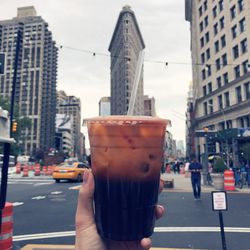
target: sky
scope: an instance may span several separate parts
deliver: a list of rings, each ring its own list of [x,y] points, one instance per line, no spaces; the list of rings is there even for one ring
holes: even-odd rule
[[[144,71],[144,94],[154,97],[156,102],[156,112],[159,117],[171,120],[172,126],[168,129],[176,140],[185,140],[185,115],[189,85],[192,78],[191,68],[190,35],[189,23],[185,19],[185,0],[145,0],[141,1],[135,0],[49,0],[10,0],[6,1],[0,0],[0,20],[7,20],[16,16],[18,7],[31,6],[36,7],[37,15],[41,16],[49,24],[49,28],[59,49],[57,90],[64,90],[67,95],[73,95],[81,99],[82,111],[82,119],[98,116],[98,103],[101,97],[110,95],[110,60],[108,48],[112,37],[119,14],[123,6],[129,5],[134,12],[145,44]],[[86,133],[85,127],[81,131]]]

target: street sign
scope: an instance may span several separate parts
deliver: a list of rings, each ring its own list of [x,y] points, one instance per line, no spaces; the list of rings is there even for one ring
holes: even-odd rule
[[[223,211],[227,210],[227,199],[226,192],[224,191],[213,191],[211,192],[212,196],[212,203],[213,209],[214,211],[218,211],[219,215],[220,228],[222,244],[222,248],[223,250],[227,250],[225,234],[224,229],[223,215],[222,212]]]
[[[3,75],[5,72],[5,54],[4,53],[0,53],[0,75]]]
[[[212,194],[212,200],[213,210],[216,211],[223,211],[227,210],[227,201],[226,192],[224,191],[213,191]]]
[[[217,137],[217,135],[218,131],[216,130],[210,130],[206,131],[202,130],[196,130],[195,133],[196,137],[207,137],[212,138]]]

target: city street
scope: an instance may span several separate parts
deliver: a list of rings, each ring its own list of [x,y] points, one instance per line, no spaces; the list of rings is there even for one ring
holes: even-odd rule
[[[9,179],[8,192],[8,201],[14,203],[14,249],[19,249],[28,244],[55,244],[70,245],[74,244],[74,218],[78,193],[77,191],[78,183],[56,183],[49,177],[36,177],[32,178],[21,178]],[[211,192],[212,188],[203,188],[202,201],[194,201],[189,184],[189,180],[182,175],[170,175],[175,181],[175,189],[165,189],[159,198],[159,203],[165,206],[167,211],[164,217],[157,222],[153,238],[153,247],[197,249],[221,249],[221,243],[218,212],[212,211]],[[248,189],[241,191],[237,191],[228,193],[228,211],[223,212],[227,246],[230,249],[249,249],[250,220],[249,209],[250,205]]]

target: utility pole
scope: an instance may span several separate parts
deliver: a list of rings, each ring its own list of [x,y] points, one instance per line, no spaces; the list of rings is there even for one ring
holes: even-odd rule
[[[10,136],[12,139],[12,129],[14,113],[14,106],[15,94],[17,75],[19,56],[19,54],[21,38],[21,32],[19,28],[17,35],[16,46],[15,56],[14,67],[13,77],[12,88],[11,100],[10,107],[10,129],[9,134],[10,132]],[[2,171],[1,191],[0,208],[1,209],[3,209],[5,205],[6,199],[7,186],[8,176],[8,172],[9,160],[11,145],[10,143],[4,143],[4,152]]]

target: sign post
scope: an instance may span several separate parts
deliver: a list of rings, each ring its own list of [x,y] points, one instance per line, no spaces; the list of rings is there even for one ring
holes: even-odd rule
[[[227,209],[227,196],[225,191],[213,191],[212,194],[212,203],[213,211],[218,211],[219,213],[219,218],[221,235],[222,243],[222,248],[223,250],[227,250],[226,243],[224,228],[223,217],[222,211],[226,211]]]

